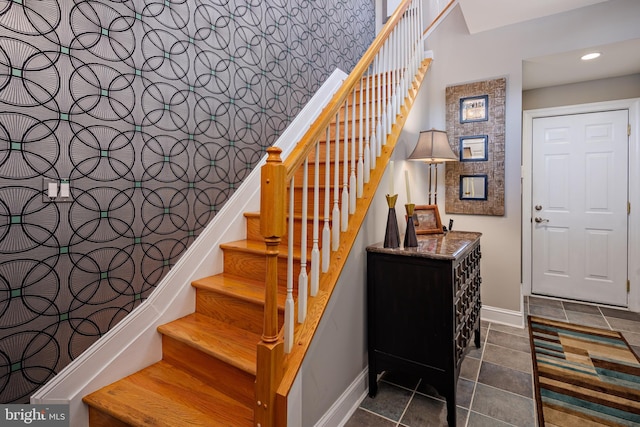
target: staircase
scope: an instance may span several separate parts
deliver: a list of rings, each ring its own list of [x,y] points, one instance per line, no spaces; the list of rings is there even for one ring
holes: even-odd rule
[[[268,196],[262,195],[262,213],[252,212],[244,213],[247,239],[223,244],[224,272],[192,282],[196,292],[196,308],[194,313],[157,327],[162,337],[163,360],[85,396],[82,401],[89,406],[90,427],[149,426],[217,426],[286,425],[287,395],[308,347],[380,180],[421,82],[430,64],[430,59],[419,60],[398,106],[391,111],[391,92],[402,83],[393,72],[381,72],[374,60],[384,40],[368,55],[366,64],[356,68],[344,84],[348,87],[343,94],[338,93],[318,120],[327,123],[313,126],[306,138],[308,147],[294,150],[284,168],[292,179],[281,186],[292,196],[286,203],[281,195],[270,201]],[[314,204],[303,201],[303,193],[311,201],[314,197],[314,186],[303,186],[302,161],[295,160],[296,156],[308,160],[308,177],[313,177],[316,169],[323,178],[317,189],[320,201],[329,193],[332,205],[343,187],[343,168],[351,169],[347,160],[334,163],[337,143],[339,156],[343,156],[341,144],[356,144],[361,132],[364,110],[373,112],[366,121],[373,134],[384,113],[389,115],[389,125],[380,148],[365,148],[375,155],[368,182],[361,184],[364,190],[349,216],[349,229],[330,256],[327,235],[318,237],[317,245],[312,242],[314,220],[325,221],[327,212],[314,212]],[[310,298],[310,319],[301,323],[293,322],[298,310],[307,310],[306,295],[299,297],[290,280],[312,267],[312,250],[319,245],[326,250],[322,256],[331,258],[329,271],[323,271],[320,282],[321,298]],[[293,210],[283,209],[292,220],[293,239],[287,244],[287,233],[275,232],[273,213],[264,207],[271,205],[293,205]],[[380,34],[388,39],[413,1],[405,0]],[[269,149],[271,162],[283,166],[274,149]],[[344,119],[357,114],[360,119],[351,121],[346,136]],[[380,91],[373,89],[365,96],[372,81]],[[336,169],[340,178],[336,188],[334,178]],[[297,336],[295,349],[291,349],[293,336]],[[321,157],[315,159],[316,143]],[[379,106],[389,103],[389,112]],[[359,148],[361,161],[364,148]]]
[[[264,239],[260,232],[260,212],[243,213],[246,220],[246,239],[220,245],[224,255],[224,272],[191,283],[196,290],[196,309],[194,313],[160,326],[157,331],[162,334],[163,357],[161,361],[90,394],[83,399],[89,407],[90,426],[130,426],[151,425],[173,427],[183,425],[222,426],[252,426],[254,419],[253,408],[255,399],[256,363],[256,345],[260,342],[263,327],[265,291],[264,286],[266,249]],[[286,246],[278,260],[279,280],[278,297],[279,325],[283,325],[287,271]],[[294,234],[298,239],[293,259],[300,260],[301,212],[302,206],[296,205]],[[325,158],[320,158],[321,172],[329,168]],[[293,273],[296,278],[300,271],[299,263],[293,263],[297,266]],[[307,235],[312,236],[311,221],[307,226]],[[321,141],[321,153],[325,152],[326,141]],[[293,190],[299,194],[303,191],[299,185]],[[343,115],[340,114],[340,127],[344,126]],[[321,188],[321,200],[327,189]],[[331,140],[330,153],[335,153]]]

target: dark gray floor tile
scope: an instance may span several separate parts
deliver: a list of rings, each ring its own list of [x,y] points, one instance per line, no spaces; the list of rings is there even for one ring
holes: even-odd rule
[[[600,309],[605,316],[610,317],[629,320],[633,321],[640,322],[640,313],[637,313],[626,310],[617,309],[606,307],[600,307]]]
[[[529,314],[531,315],[549,318],[553,319],[564,320],[566,321],[566,317],[563,308],[545,306],[529,305]]]
[[[469,411],[460,407],[457,407],[456,410],[457,413],[456,418],[456,427],[465,427],[466,425]]]
[[[533,399],[532,384],[532,375],[527,373],[491,363],[483,361],[478,378],[478,383],[488,385]]]
[[[479,359],[481,359],[483,351],[483,348],[482,344],[480,348],[476,348],[474,344],[472,344],[469,348],[467,353],[465,357],[469,357]]]
[[[475,381],[471,381],[460,378],[457,383],[456,394],[456,405],[468,409],[470,406],[471,402],[475,385]]]
[[[529,298],[529,305],[552,307],[558,308],[562,308],[562,301],[548,298],[531,296]]]
[[[480,364],[480,360],[476,358],[470,357],[465,357],[462,363],[460,370],[460,377],[463,378],[474,381],[476,380],[479,369]]]
[[[445,402],[418,394],[415,394],[401,420],[401,424],[409,427],[432,426],[447,426],[447,410]]]
[[[636,333],[625,331],[622,332],[622,333],[624,337],[631,346],[640,346],[640,333]]]
[[[532,373],[532,360],[530,352],[523,352],[498,346],[491,344],[487,344],[483,357],[483,361],[489,362],[527,373]]]
[[[582,325],[602,328],[609,329],[609,325],[603,316],[599,314],[598,315],[588,314],[580,312],[566,310],[566,315],[569,322]]]
[[[487,338],[487,344],[492,344],[497,345],[503,347],[525,352],[530,352],[530,343],[528,337],[510,334],[490,329]]]
[[[589,314],[598,315],[602,315],[598,306],[583,304],[572,302],[565,301],[563,304],[565,310],[579,312]]]
[[[515,327],[506,325],[496,324],[492,324],[491,326],[491,330],[495,330],[498,331],[512,334],[522,336],[528,337],[528,330],[526,327],[522,328]],[[526,318],[525,320],[525,326],[526,324]]]
[[[624,319],[606,316],[606,320],[610,325],[612,329],[623,332],[627,332],[640,333],[640,322]]]
[[[389,420],[385,419],[380,416],[368,411],[358,408],[356,411],[344,425],[344,427],[392,427],[396,426],[396,423]]]
[[[378,381],[378,391],[376,397],[372,398],[368,396],[361,403],[360,407],[381,415],[393,421],[398,421],[410,400],[413,393],[407,389],[392,385],[383,381]]]
[[[490,417],[471,411],[469,414],[467,427],[511,427],[511,425]]]
[[[472,404],[471,411],[502,421],[521,427],[535,426],[534,409],[534,404],[533,400],[525,397],[479,383],[477,385]]]

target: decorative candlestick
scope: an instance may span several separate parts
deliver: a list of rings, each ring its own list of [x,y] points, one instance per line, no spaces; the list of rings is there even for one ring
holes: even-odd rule
[[[395,207],[398,195],[397,194],[391,195],[387,194],[386,197],[389,209],[386,229],[384,243],[384,248],[398,248],[400,244],[399,243],[399,231],[396,214]]]
[[[404,248],[413,247],[418,247],[417,237],[414,224],[413,217],[415,206],[415,204],[409,203],[405,205],[407,214],[407,224],[404,241]]]

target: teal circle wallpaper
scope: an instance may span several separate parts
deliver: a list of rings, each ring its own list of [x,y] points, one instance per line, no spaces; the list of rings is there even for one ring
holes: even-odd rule
[[[267,150],[335,68],[350,71],[374,38],[374,3],[370,0],[73,0],[0,0],[0,403],[27,403],[29,396],[146,299],[149,294],[230,197]],[[45,194],[47,183],[69,180],[71,198],[52,202]]]

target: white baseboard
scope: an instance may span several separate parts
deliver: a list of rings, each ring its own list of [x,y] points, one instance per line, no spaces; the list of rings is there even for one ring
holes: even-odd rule
[[[366,396],[368,392],[368,369],[365,368],[339,398],[329,409],[319,421],[315,425],[315,427],[326,427],[343,426],[349,419],[357,409],[362,401]]]
[[[516,311],[487,306],[483,306],[481,310],[481,320],[502,324],[515,327],[524,328],[524,313],[521,311]]]

